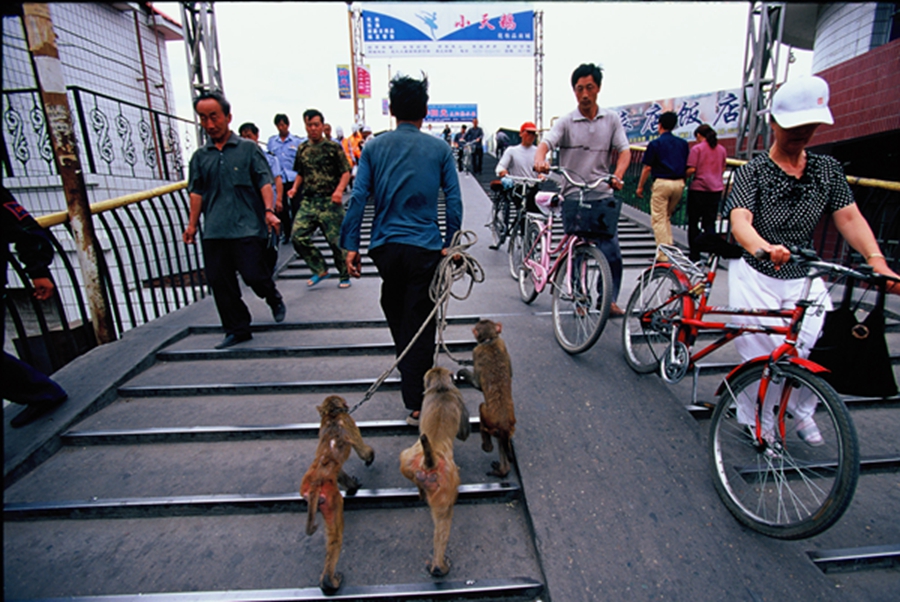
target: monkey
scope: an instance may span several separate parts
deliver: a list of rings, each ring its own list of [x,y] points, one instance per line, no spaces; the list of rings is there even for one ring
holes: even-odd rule
[[[361,483],[342,469],[353,448],[367,466],[371,465],[375,456],[374,450],[363,442],[360,431],[349,413],[346,401],[339,396],[330,395],[317,408],[321,418],[318,444],[315,458],[302,479],[300,494],[308,503],[306,534],[311,536],[317,529],[315,517],[317,511],[322,513],[326,529],[326,545],[325,566],[320,579],[320,588],[326,593],[335,593],[340,587],[344,576],[335,570],[342,549],[343,532],[343,500],[338,485],[344,486],[349,496],[355,495]]]
[[[419,427],[420,436],[414,445],[400,453],[400,469],[402,474],[416,485],[421,499],[426,500],[430,508],[434,526],[432,559],[426,562],[426,570],[434,577],[443,577],[450,572],[450,560],[445,556],[455,503],[460,482],[459,473],[453,457],[453,439],[466,440],[470,433],[469,415],[460,392],[453,383],[453,375],[447,368],[436,367],[429,370],[424,377],[425,389]]]
[[[499,461],[491,462],[492,470],[486,474],[503,478],[509,473],[512,456],[511,439],[515,431],[516,422],[512,396],[512,370],[510,358],[504,342],[499,336],[502,331],[502,324],[482,318],[472,330],[478,344],[473,351],[473,372],[461,368],[457,376],[462,380],[467,381],[483,392],[484,401],[479,407],[481,437],[483,450],[489,453],[493,451],[492,437],[497,438],[499,457]]]

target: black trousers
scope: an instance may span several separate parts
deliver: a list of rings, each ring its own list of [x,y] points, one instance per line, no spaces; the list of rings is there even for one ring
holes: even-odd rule
[[[293,181],[289,182],[283,182],[283,187],[282,210],[277,216],[281,221],[281,235],[285,240],[289,240],[291,226],[295,212],[292,208],[294,201],[288,197],[287,193],[293,185]],[[299,192],[296,197],[299,205]]]
[[[715,234],[715,225],[722,193],[702,191],[688,190],[688,228],[689,256],[692,261],[700,260],[700,252],[695,248],[694,241],[700,233]]]
[[[472,168],[475,174],[481,174],[483,165],[483,147],[480,143],[473,146],[472,162],[473,162]]]
[[[405,244],[388,243],[370,250],[369,254],[375,264],[382,279],[381,305],[395,345],[395,355],[399,357],[435,306],[429,297],[429,289],[441,257],[440,251],[433,251]],[[424,375],[433,365],[435,346],[436,321],[432,318],[420,337],[398,366],[401,377],[401,388],[404,405],[410,411],[421,410],[424,390]]]
[[[245,335],[250,333],[251,314],[242,299],[241,289],[237,277],[237,272],[257,296],[265,300],[271,306],[276,304],[282,298],[275,286],[270,269],[266,261],[266,238],[247,237],[238,239],[205,239],[203,245],[207,281],[212,291],[225,334]]]
[[[66,398],[67,394],[57,383],[36,369],[4,351],[0,357],[0,398],[19,404],[33,404],[40,405],[58,402]]]

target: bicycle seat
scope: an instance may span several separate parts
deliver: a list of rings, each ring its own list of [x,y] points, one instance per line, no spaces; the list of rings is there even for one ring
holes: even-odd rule
[[[547,215],[552,212],[558,214],[560,210],[560,198],[559,194],[551,192],[537,192],[535,199],[536,204],[543,214]]]

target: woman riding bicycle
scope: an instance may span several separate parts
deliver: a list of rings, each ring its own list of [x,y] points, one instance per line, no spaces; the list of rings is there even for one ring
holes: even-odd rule
[[[832,157],[808,153],[805,148],[820,124],[834,124],[828,107],[829,91],[827,83],[819,77],[803,77],[784,83],[773,96],[771,119],[774,142],[767,154],[758,156],[736,171],[732,190],[723,211],[730,216],[732,234],[744,250],[742,259],[731,261],[729,268],[729,306],[772,309],[792,308],[799,299],[806,274],[805,267],[790,263],[789,246],[811,247],[812,233],[823,214],[831,213],[838,231],[877,273],[898,277],[888,266],[869,225],[858,209],[840,164]],[[791,399],[788,408],[794,417],[797,435],[809,445],[822,445],[824,441],[814,420],[815,399]],[[746,334],[734,340],[743,361],[768,354],[783,341],[783,337],[763,334]],[[800,357],[807,357],[819,334],[824,318],[824,312],[809,311],[803,321],[797,347]],[[755,424],[755,406],[742,399],[738,409],[738,422],[749,425]],[[822,279],[816,279],[810,294],[830,311],[831,302]],[[763,416],[763,432],[772,432],[775,421],[767,406]],[[760,259],[755,256],[761,250],[769,259]],[[754,318],[760,324],[767,318]]]

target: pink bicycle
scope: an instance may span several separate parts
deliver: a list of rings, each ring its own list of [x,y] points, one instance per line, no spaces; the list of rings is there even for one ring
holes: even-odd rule
[[[604,255],[586,239],[572,234],[565,234],[554,249],[552,245],[552,231],[555,215],[559,214],[562,197],[556,193],[538,193],[535,200],[542,214],[527,213],[523,247],[525,251],[518,275],[520,295],[525,304],[530,304],[550,284],[552,288],[552,312],[555,336],[561,347],[569,354],[579,354],[591,348],[598,339],[608,320],[612,297],[612,277],[610,268]],[[580,190],[579,203],[606,202],[611,198],[595,201],[585,201],[584,194],[605,182],[609,183],[614,176],[602,178],[590,184],[575,182],[563,168],[553,168]]]

